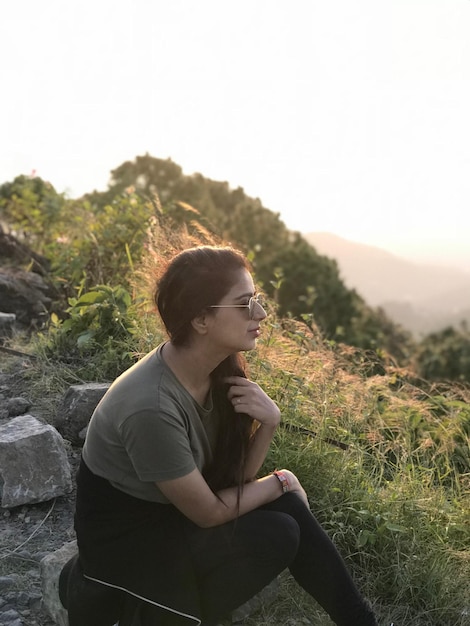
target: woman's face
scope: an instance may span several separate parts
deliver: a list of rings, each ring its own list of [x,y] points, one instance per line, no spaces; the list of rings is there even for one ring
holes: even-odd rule
[[[241,269],[236,274],[237,278],[234,284],[227,294],[214,307],[210,319],[210,338],[215,342],[220,343],[222,347],[226,348],[228,354],[240,351],[252,350],[256,345],[256,340],[260,334],[260,323],[266,316],[266,312],[259,303],[252,303],[252,315],[250,319],[250,312],[248,307],[250,300],[255,294],[255,288],[251,274],[245,269]]]

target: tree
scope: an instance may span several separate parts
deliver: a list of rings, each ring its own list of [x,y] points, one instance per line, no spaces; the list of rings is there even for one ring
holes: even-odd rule
[[[39,177],[31,177],[20,175],[11,182],[7,182],[0,186],[0,217],[2,222],[21,239],[41,255],[48,243],[56,237],[61,222],[64,216],[64,209],[66,200],[63,194],[58,194],[52,185]]]
[[[163,160],[152,157],[148,153],[142,156],[137,156],[134,161],[127,161],[111,171],[111,176],[107,191],[103,192],[95,191],[85,196],[93,205],[103,206],[110,203],[118,196],[127,191],[135,193],[145,199],[153,199],[156,193],[162,203],[174,199],[183,200],[175,190],[182,178],[182,169],[170,159]]]
[[[429,334],[419,343],[416,353],[416,367],[420,375],[428,380],[470,381],[470,334],[465,324],[459,329],[449,327],[441,331]]]
[[[311,314],[327,338],[344,340],[351,328],[351,323],[355,312],[354,303],[354,292],[345,287],[340,278],[336,262],[320,254],[297,233],[290,242],[275,248],[276,252],[272,259],[273,264],[269,267],[264,262],[259,268],[259,274],[267,286],[272,280],[276,269],[280,278],[278,298],[279,314],[284,317],[289,314],[298,319]]]

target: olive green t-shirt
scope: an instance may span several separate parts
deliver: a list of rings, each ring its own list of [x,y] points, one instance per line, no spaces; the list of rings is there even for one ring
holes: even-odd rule
[[[113,486],[128,494],[145,500],[169,503],[154,482],[178,478],[188,474],[197,468],[201,471],[210,460],[217,433],[218,416],[213,408],[210,394],[207,406],[201,407],[181,384],[162,358],[162,344],[116,379],[97,406],[90,421],[83,450],[83,459],[92,472],[109,480]]]

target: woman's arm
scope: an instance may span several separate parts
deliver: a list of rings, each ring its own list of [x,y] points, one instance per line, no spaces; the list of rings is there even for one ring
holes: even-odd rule
[[[199,470],[195,469],[189,474],[183,477],[166,481],[156,482],[157,487],[173,505],[198,526],[206,528],[223,524],[241,515],[270,502],[282,495],[282,485],[276,476],[270,475],[245,484],[237,503],[238,491],[236,487],[223,489],[216,494],[210,489]]]
[[[271,474],[253,481],[244,485],[238,502],[238,489],[234,487],[221,490],[216,494],[210,489],[199,470],[195,469],[189,474],[181,478],[157,482],[157,486],[173,505],[198,526],[205,528],[221,525],[274,500],[281,496],[284,491],[283,486],[277,477]],[[307,495],[297,478],[290,470],[282,469],[282,473],[286,476],[288,483],[288,491],[294,493],[309,507]]]

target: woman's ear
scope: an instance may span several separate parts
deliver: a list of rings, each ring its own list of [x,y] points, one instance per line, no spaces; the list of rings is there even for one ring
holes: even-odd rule
[[[206,314],[202,312],[202,314],[194,318],[191,322],[193,328],[198,334],[203,335],[207,334],[208,328],[208,319]]]

